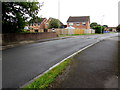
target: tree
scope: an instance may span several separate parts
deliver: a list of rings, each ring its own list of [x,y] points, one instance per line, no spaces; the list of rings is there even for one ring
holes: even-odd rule
[[[100,26],[102,25],[95,23],[97,22],[94,22],[90,24],[90,27],[95,30],[95,33],[103,33],[106,26],[107,28],[107,25]]]
[[[49,23],[48,29],[49,27],[49,29],[53,28],[57,28],[61,27],[60,21],[58,19],[52,18],[50,22]]]
[[[95,33],[102,33],[102,30],[100,25],[98,26],[94,26],[93,30],[94,29],[95,29]]]
[[[110,28],[109,31],[112,31],[114,29]]]
[[[103,26],[101,26],[102,33],[104,33],[105,27]]]
[[[108,28],[108,25],[103,25],[103,27]]]
[[[24,27],[25,26],[28,19],[31,18],[35,17],[38,13],[39,10],[42,5],[41,6],[39,2],[2,2],[2,25],[3,33],[10,33],[21,32]]]
[[[43,18],[36,16],[37,17],[33,17],[28,21],[32,23],[33,22],[38,23],[36,22],[41,22]]]
[[[31,23],[38,23],[42,21],[43,19],[43,18],[36,16],[37,17],[32,17],[28,22],[29,26]]]
[[[92,29],[96,26],[97,26],[99,25],[95,22],[94,22],[90,24],[90,26]]]
[[[117,32],[120,32],[120,23],[116,28]]]

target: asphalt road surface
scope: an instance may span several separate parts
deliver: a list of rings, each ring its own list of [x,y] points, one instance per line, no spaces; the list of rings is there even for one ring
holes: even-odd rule
[[[104,38],[106,38],[110,36],[116,35],[118,34],[106,34],[104,35],[92,35],[80,36],[76,36],[72,38],[65,39],[59,40],[49,41],[47,42],[37,43],[26,45],[21,46],[5,50],[3,50],[2,55],[2,87],[5,88],[17,88],[23,85],[32,79],[45,71],[52,66],[59,62],[63,59],[75,52],[84,47],[95,42],[100,40]]]
[[[117,88],[113,90],[118,90],[118,40],[119,40],[120,43],[120,38],[118,39],[118,37],[113,37],[104,40],[87,49],[76,55],[72,61],[72,63],[69,68],[66,69],[62,75],[57,78],[56,82],[50,87],[55,88]]]

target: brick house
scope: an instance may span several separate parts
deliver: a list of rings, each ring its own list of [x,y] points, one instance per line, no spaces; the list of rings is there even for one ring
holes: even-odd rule
[[[48,20],[45,18],[41,18],[41,21],[40,22],[36,21],[33,23],[31,23],[29,27],[33,29],[35,33],[36,32],[43,32],[43,31],[45,28],[45,22]]]
[[[53,19],[51,18],[49,18],[49,19],[45,21],[45,28],[48,29],[50,21]]]
[[[50,17],[49,19],[43,18],[41,18],[41,21],[38,21],[37,19],[33,22],[35,23],[32,23],[28,26],[26,26],[29,27],[31,32],[47,32],[46,28],[47,29],[49,29],[49,24],[52,19],[55,19]],[[65,27],[62,22],[60,22],[61,26],[61,27]],[[25,27],[25,28],[26,28],[26,27]]]
[[[107,31],[116,31],[116,27],[107,27]]]
[[[49,24],[52,19],[55,19],[50,17],[45,23],[45,28],[48,29],[49,28]],[[64,28],[65,26],[60,20],[61,27],[59,28]]]
[[[70,16],[67,21],[67,27],[70,27],[71,26],[77,29],[90,29],[90,16]]]

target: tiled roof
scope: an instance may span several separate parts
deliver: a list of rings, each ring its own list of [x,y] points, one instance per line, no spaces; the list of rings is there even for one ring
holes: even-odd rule
[[[90,17],[88,16],[70,16],[67,21],[68,22],[88,22],[90,19]]]

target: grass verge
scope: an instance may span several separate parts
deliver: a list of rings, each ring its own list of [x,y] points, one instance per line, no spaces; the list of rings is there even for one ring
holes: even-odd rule
[[[75,36],[86,35],[95,35],[95,33],[91,34],[68,34],[64,35],[64,34],[59,35],[59,37],[71,36]]]
[[[55,80],[58,76],[58,75],[62,74],[62,73],[65,69],[71,62],[73,59],[73,57],[72,57],[68,59],[63,62],[54,68],[43,75],[37,79],[35,81],[24,87],[24,89],[31,88],[41,88],[43,90],[47,88],[54,80],[55,82]]]

